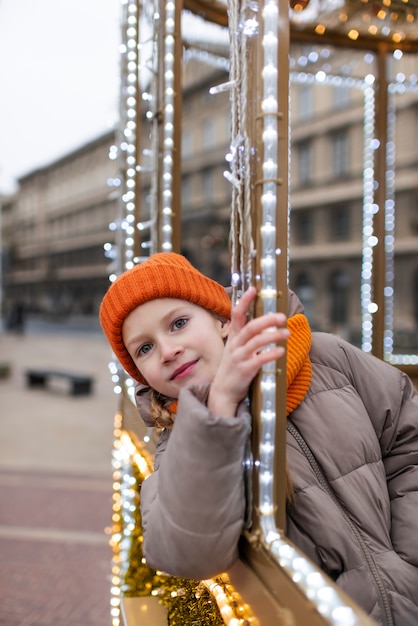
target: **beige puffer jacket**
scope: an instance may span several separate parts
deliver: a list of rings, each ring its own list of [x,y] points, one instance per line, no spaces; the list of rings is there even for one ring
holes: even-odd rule
[[[322,333],[313,333],[311,355],[313,370],[312,382],[306,398],[289,418],[303,438],[300,444],[287,432],[287,459],[296,495],[296,504],[288,513],[287,536],[380,624],[387,626],[416,626],[418,622],[418,395],[410,380],[396,369],[355,348],[340,338]],[[144,553],[149,565],[178,576],[201,579],[228,569],[238,557],[237,544],[243,525],[245,499],[242,463],[250,431],[250,418],[244,402],[236,418],[224,418],[210,414],[205,404],[208,387],[184,389],[180,395],[175,427],[170,431],[163,431],[157,449],[154,474],[143,483],[141,505],[144,533]],[[147,392],[138,387],[138,405],[142,417],[147,423]],[[291,315],[303,309],[293,293],[289,299]],[[306,443],[321,468],[310,465]]]

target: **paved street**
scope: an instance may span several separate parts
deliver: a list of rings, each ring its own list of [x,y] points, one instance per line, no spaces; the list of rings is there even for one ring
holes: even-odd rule
[[[113,440],[113,418],[117,405],[107,366],[111,353],[103,337],[97,329],[34,328],[30,327],[22,337],[3,331],[0,335],[0,369],[3,364],[10,365],[10,376],[0,381],[0,626],[110,626],[111,549],[108,545],[112,498],[111,455]],[[27,367],[39,367],[62,369],[94,376],[94,392],[89,396],[71,397],[64,382],[56,382],[46,389],[27,389],[24,373]]]

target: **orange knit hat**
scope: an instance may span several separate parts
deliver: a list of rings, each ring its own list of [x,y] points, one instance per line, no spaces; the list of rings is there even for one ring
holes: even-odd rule
[[[224,287],[215,281],[203,275],[188,262],[185,257],[175,253],[156,253],[144,262],[135,266],[118,277],[109,288],[102,301],[100,311],[100,321],[104,332],[116,356],[129,375],[139,382],[145,382],[124,345],[122,334],[123,323],[130,312],[140,305],[148,301],[160,298],[174,298],[186,300],[202,307],[227,319],[231,317],[231,301]]]

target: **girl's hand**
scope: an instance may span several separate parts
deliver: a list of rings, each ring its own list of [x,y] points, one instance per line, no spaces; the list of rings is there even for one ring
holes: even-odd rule
[[[227,341],[220,365],[211,386],[208,402],[208,407],[213,413],[224,416],[235,416],[238,405],[247,394],[250,384],[263,365],[276,360],[283,356],[285,352],[285,347],[275,345],[288,339],[290,333],[286,327],[286,317],[283,313],[269,314],[253,319],[248,322],[246,317],[250,307],[256,296],[256,287],[250,287],[243,295],[237,305],[233,308]]]

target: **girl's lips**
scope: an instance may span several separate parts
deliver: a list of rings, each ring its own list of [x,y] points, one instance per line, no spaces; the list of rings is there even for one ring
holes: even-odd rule
[[[186,363],[178,367],[173,374],[170,380],[180,380],[184,378],[190,374],[193,370],[196,363],[197,363],[197,359]]]

